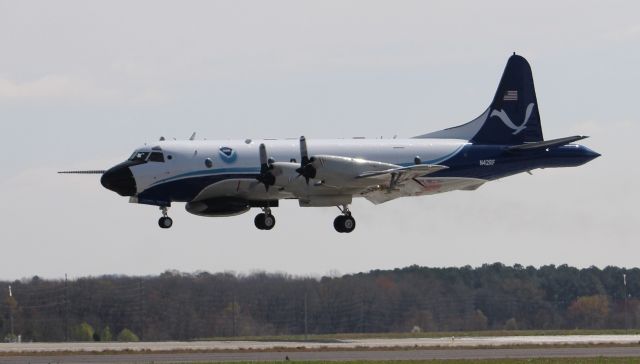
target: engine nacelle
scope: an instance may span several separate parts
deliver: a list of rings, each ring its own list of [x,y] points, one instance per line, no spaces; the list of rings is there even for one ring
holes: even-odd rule
[[[246,212],[251,208],[251,204],[246,200],[230,198],[215,198],[201,201],[188,202],[185,207],[188,212],[195,215],[209,217],[220,217],[240,215]]]
[[[286,186],[295,180],[299,178],[298,172],[295,170],[301,166],[297,163],[287,162],[275,162],[271,164],[273,167],[272,172],[275,178],[275,184],[278,186]]]
[[[315,179],[323,180],[328,184],[339,184],[347,182],[354,186],[354,181],[360,174],[365,172],[380,171],[396,168],[399,166],[393,164],[348,157],[336,156],[320,155],[314,157],[315,159],[312,163],[317,171]],[[369,185],[370,181],[363,181],[364,186]]]

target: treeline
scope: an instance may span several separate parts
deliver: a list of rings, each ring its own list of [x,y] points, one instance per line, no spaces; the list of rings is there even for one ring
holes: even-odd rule
[[[0,293],[0,336],[7,339],[20,335],[23,341],[100,340],[185,340],[198,338],[292,334],[357,333],[479,330],[496,329],[567,329],[640,328],[640,269],[625,269],[614,267],[577,269],[566,265],[534,267],[510,266],[496,263],[479,267],[433,268],[414,266],[392,270],[378,270],[339,277],[307,278],[279,274],[257,273],[246,275],[201,272],[192,274],[169,271],[157,276],[134,277],[120,276],[89,277],[72,280],[46,280],[35,277],[12,282],[2,282]]]

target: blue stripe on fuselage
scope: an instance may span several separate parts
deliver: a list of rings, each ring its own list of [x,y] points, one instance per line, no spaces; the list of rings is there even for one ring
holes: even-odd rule
[[[459,177],[492,180],[539,168],[545,168],[578,166],[596,158],[598,154],[583,146],[577,145],[569,145],[542,150],[509,152],[506,145],[478,145],[466,144],[445,157],[422,162],[426,164],[443,164],[450,168],[429,175],[429,177]],[[155,201],[170,201],[185,202],[190,201],[209,185],[228,179],[245,178],[256,178],[259,172],[258,168],[237,167],[239,168],[223,168],[211,170],[201,170],[186,173],[157,182],[146,190],[139,194],[140,199]],[[411,164],[401,163],[405,166]]]

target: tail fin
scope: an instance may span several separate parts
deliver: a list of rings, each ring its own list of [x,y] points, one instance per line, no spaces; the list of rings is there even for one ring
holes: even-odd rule
[[[538,106],[531,69],[525,58],[514,54],[508,61],[494,98],[488,109],[480,116],[467,124],[419,136],[416,138],[447,138],[464,139],[479,144],[499,144],[512,145],[542,141],[543,137]]]

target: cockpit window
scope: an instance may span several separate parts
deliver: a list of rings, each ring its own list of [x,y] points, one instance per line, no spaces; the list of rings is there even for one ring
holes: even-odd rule
[[[160,152],[152,152],[149,158],[149,161],[154,162],[164,162],[164,157],[162,153]]]
[[[150,153],[148,152],[134,152],[129,159],[130,161],[145,162]]]

